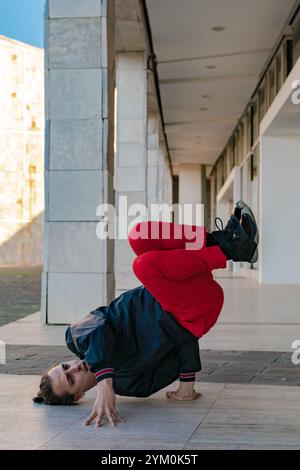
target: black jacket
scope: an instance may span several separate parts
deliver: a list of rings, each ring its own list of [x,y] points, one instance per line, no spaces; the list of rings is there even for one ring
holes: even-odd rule
[[[112,377],[114,389],[119,395],[142,396],[147,396],[162,388],[175,380],[180,372],[195,372],[201,369],[198,342],[197,338],[178,324],[171,314],[163,310],[159,303],[145,287],[141,286],[124,293],[111,302],[110,306],[102,306],[93,311],[81,321],[73,324],[66,331],[66,346],[81,359],[85,359],[96,376],[97,382],[108,377]]]

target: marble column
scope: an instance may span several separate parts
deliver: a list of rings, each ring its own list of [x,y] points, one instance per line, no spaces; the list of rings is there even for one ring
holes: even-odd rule
[[[146,53],[142,52],[135,52],[118,53],[116,59],[117,114],[116,127],[117,127],[115,180],[116,198],[116,206],[118,218],[118,224],[122,223],[131,222],[135,219],[134,215],[129,216],[126,221],[127,214],[120,207],[120,197],[126,197],[128,208],[139,203],[147,207],[147,68]],[[115,261],[116,295],[139,284],[132,272],[132,262],[134,258],[134,254],[128,243],[127,239],[122,239],[118,237],[115,242]]]
[[[162,136],[160,136],[158,150],[158,194],[157,199],[159,204],[166,204],[171,207],[173,203],[173,189],[172,185],[173,183],[172,178],[172,174],[167,153],[165,142]],[[165,220],[170,221],[166,217]]]
[[[160,118],[158,112],[153,111],[148,113],[147,132],[147,204],[150,211],[151,204],[159,204],[159,167],[162,163],[160,159],[160,145],[159,136]]]
[[[172,206],[172,176],[167,155],[165,141],[164,141],[161,129],[160,118],[158,111],[151,111],[148,115],[147,149],[148,164],[147,167],[147,198],[149,214],[153,220],[162,220],[171,221],[173,217],[169,217],[167,211],[160,210],[162,211],[151,210],[151,205],[165,205]]]
[[[189,224],[193,224],[204,225],[204,206],[199,213],[200,220],[197,220],[196,215],[196,204],[204,204],[203,191],[203,180],[202,169],[200,164],[182,163],[179,167],[179,204],[183,206],[185,204],[189,204],[192,209],[190,213],[185,212],[184,216],[185,216],[184,222]]]
[[[99,219],[96,213],[99,203],[114,203],[113,184],[114,155],[113,148],[114,98],[114,0],[48,0],[45,13],[46,67],[46,135],[45,158],[46,187],[45,222],[45,250],[42,290],[42,313],[44,323],[69,323],[81,318],[94,308],[109,302],[114,296],[114,276],[113,271],[114,245],[112,240],[102,240],[97,237],[96,230]]]

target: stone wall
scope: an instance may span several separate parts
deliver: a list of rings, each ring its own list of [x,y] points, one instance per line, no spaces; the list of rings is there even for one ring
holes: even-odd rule
[[[44,195],[44,173],[43,169],[44,151],[44,54],[43,50],[0,36],[0,67],[1,75],[0,98],[0,265],[37,265],[42,264],[42,250]]]
[[[45,161],[46,181],[45,234],[45,256],[42,283],[42,320],[49,323],[68,323],[80,319],[95,307],[109,303],[114,295],[114,241],[97,238],[97,228],[101,218],[97,214],[97,207],[103,203],[114,204],[113,181],[114,151],[113,147],[114,127],[114,23],[114,2],[97,0],[49,0],[46,5],[45,16],[46,40],[46,154]]]

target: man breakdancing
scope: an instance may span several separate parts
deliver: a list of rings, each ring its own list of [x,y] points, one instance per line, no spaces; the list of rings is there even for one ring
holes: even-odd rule
[[[163,222],[140,222],[129,233],[129,242],[137,256],[133,263],[133,271],[143,285],[126,292],[111,302],[110,306],[102,306],[93,311],[81,321],[73,324],[66,330],[66,345],[80,359],[62,363],[52,368],[42,377],[38,394],[33,401],[56,405],[73,404],[83,397],[84,393],[93,387],[97,386],[97,397],[91,414],[85,424],[95,421],[97,426],[101,426],[104,416],[114,425],[123,420],[116,408],[116,395],[138,397],[147,397],[167,386],[179,378],[180,382],[177,391],[167,392],[167,398],[174,400],[195,400],[201,395],[194,390],[195,375],[201,368],[198,339],[208,332],[215,323],[222,309],[224,297],[222,287],[213,279],[212,270],[226,267],[227,260],[253,262],[257,260],[258,231],[253,213],[245,203],[239,201],[226,227],[207,234],[205,227],[187,226]],[[186,248],[201,238],[201,247]]]

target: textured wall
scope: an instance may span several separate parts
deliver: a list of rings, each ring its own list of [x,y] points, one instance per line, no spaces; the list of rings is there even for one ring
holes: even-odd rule
[[[44,143],[44,55],[43,50],[0,36],[0,65],[1,75],[0,98],[0,264],[18,264],[23,265],[42,264],[42,241],[44,198],[43,165]]]
[[[114,2],[101,0],[48,0],[45,12],[46,43],[46,146],[45,157],[46,185],[45,224],[45,255],[42,282],[42,312],[44,321],[50,323],[68,323],[80,319],[94,308],[108,303],[114,295],[114,241],[98,239],[96,231],[100,218],[97,214],[97,208],[100,203],[114,203],[113,182],[114,68]]]
[[[119,223],[122,215],[119,206],[119,197],[127,197],[128,207],[132,204],[138,203],[146,205],[147,201],[147,155],[146,150],[147,128],[147,71],[146,56],[144,52],[131,52],[127,53],[119,53],[116,58],[117,115],[116,150],[115,182],[116,196],[116,206]],[[132,265],[134,254],[126,239],[116,239],[115,244],[115,261],[116,295],[139,284],[132,271]],[[130,217],[127,219],[131,222],[135,217]]]

